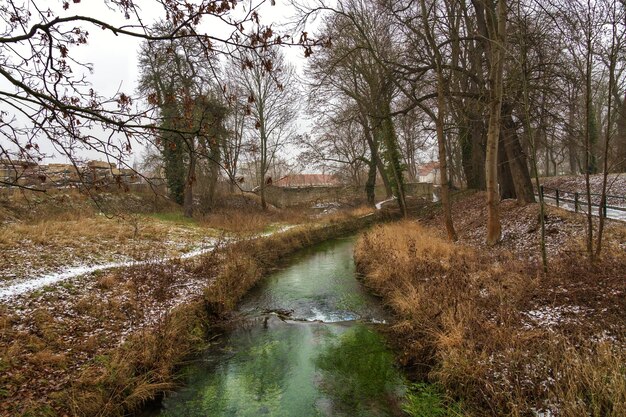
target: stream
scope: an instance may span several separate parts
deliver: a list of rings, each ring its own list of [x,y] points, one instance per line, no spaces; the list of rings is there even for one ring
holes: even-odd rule
[[[146,416],[282,416],[286,417],[327,416],[402,416],[401,405],[406,389],[405,377],[394,365],[394,357],[376,328],[383,325],[387,316],[378,299],[369,294],[356,279],[353,258],[353,238],[330,241],[303,251],[293,257],[290,265],[263,280],[240,303],[239,312],[245,319],[241,325],[225,334],[208,350],[184,369],[181,389],[166,395],[158,409],[147,411]]]

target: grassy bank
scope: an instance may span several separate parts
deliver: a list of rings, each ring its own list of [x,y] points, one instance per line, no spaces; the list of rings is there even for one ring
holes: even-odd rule
[[[623,272],[626,268],[626,256],[619,240],[607,242],[609,248],[601,262],[591,266],[583,260],[576,240],[563,246],[557,256],[553,254],[549,275],[543,275],[531,257],[508,250],[496,250],[447,242],[435,229],[421,226],[414,221],[375,227],[358,239],[354,257],[366,283],[382,296],[399,318],[391,330],[401,352],[401,360],[417,380],[435,383],[456,409],[451,415],[458,415],[458,399],[463,404],[462,415],[487,416],[526,416],[549,410],[554,416],[622,416],[626,410],[626,365]],[[466,210],[465,217],[472,217]]]
[[[378,220],[376,215],[363,218],[347,216],[296,228],[264,238],[248,239],[222,246],[212,253],[194,260],[151,264],[108,271],[78,285],[70,284],[33,294],[20,312],[0,308],[0,353],[2,372],[0,379],[0,415],[15,416],[111,416],[122,415],[140,409],[143,404],[176,385],[176,368],[190,355],[205,346],[213,326],[232,310],[242,295],[267,273],[283,264],[292,252],[328,239],[352,233]]]

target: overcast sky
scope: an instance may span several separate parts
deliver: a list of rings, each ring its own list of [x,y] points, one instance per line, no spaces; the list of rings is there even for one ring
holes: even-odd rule
[[[83,28],[89,32],[88,44],[70,48],[70,57],[79,61],[93,64],[93,73],[88,75],[94,90],[104,97],[113,97],[118,91],[134,96],[139,72],[137,60],[137,53],[142,40],[124,36],[116,36],[110,31],[84,25]],[[102,0],[84,0],[79,3],[69,2],[70,8],[65,12],[60,6],[60,2],[44,2],[45,6],[58,7],[51,11],[58,16],[79,15],[94,17],[107,22],[120,25],[129,23],[117,9],[112,10],[106,6]],[[272,6],[268,0],[258,9],[261,23],[265,25],[271,24],[275,27],[290,20],[296,11],[287,0],[276,0],[276,5]],[[138,0],[134,2],[141,8],[141,18],[144,24],[149,25],[164,16],[163,10],[157,3],[149,0]],[[301,47],[285,47],[284,51],[288,61],[295,65],[300,75],[306,62]],[[201,27],[206,33],[226,37],[225,30],[229,30],[227,26],[207,19]],[[85,152],[80,155],[87,159],[103,159],[95,151]],[[46,162],[69,162],[58,154],[46,160]],[[48,143],[39,143],[46,154],[53,153],[53,149]],[[139,147],[133,151],[133,160],[140,160],[143,150]],[[249,2],[240,2],[235,9],[236,13],[241,13],[245,7],[249,6]],[[309,123],[303,122],[301,129],[306,129]],[[136,23],[137,19],[131,19],[130,23]],[[38,22],[32,20],[31,25]]]

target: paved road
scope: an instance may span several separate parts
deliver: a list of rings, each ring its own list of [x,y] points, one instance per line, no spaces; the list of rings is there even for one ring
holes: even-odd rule
[[[621,209],[617,209],[607,208],[607,218],[626,222],[626,207]],[[559,199],[559,207],[572,212],[576,211],[573,203]],[[544,195],[544,199],[545,203],[552,206],[556,206],[556,200],[553,196]],[[587,202],[579,202],[578,206],[578,212],[585,214],[587,213]],[[599,206],[592,204],[592,216],[598,216],[599,210]]]

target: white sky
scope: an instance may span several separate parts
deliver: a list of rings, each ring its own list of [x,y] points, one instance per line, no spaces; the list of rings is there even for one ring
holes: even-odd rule
[[[93,64],[93,73],[88,76],[94,90],[104,97],[112,97],[118,92],[123,92],[134,97],[139,73],[137,58],[137,53],[142,40],[124,36],[116,36],[110,31],[84,25],[82,27],[89,32],[87,45],[73,46],[69,51],[70,56],[80,61]],[[66,12],[60,6],[61,2],[49,4],[46,0],[43,4],[50,7],[54,13],[62,16],[79,15],[94,17],[107,22],[120,25],[129,23],[117,9],[112,10],[106,6],[103,0],[82,0],[79,4],[69,1],[70,7]],[[258,10],[262,25],[272,24],[275,29],[294,15],[295,10],[287,0],[276,0],[276,5],[272,6],[268,0]],[[141,20],[148,26],[156,20],[164,16],[161,6],[149,0],[135,0],[141,9]],[[284,52],[288,61],[292,63],[301,75],[306,60],[300,47],[285,47]],[[221,22],[207,21],[201,27],[206,33],[225,37],[225,30],[231,30]],[[94,151],[83,151],[80,156],[86,159],[103,159],[102,155]],[[40,145],[44,153],[49,154],[54,152],[51,145],[42,141]],[[238,3],[235,13],[241,13],[249,4],[249,0]],[[133,159],[139,161],[144,150],[138,147],[133,150]],[[58,154],[46,160],[46,162],[69,162]],[[303,119],[299,130],[307,131],[309,123]],[[38,22],[34,19],[30,25]],[[296,151],[288,153],[295,155]],[[136,22],[136,18],[129,21]],[[127,162],[132,164],[132,160]]]

